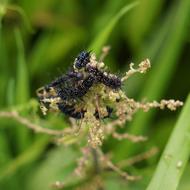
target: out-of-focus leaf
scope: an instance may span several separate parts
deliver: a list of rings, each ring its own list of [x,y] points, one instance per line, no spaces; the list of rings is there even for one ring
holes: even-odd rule
[[[8,4],[7,9],[14,11],[17,11],[15,12],[19,13],[23,20],[24,26],[25,24],[26,30],[27,28],[29,32],[34,32],[30,22],[25,12],[20,6],[14,5],[9,5]]]
[[[17,47],[17,67],[16,80],[15,93],[16,99],[15,103],[17,104],[21,104],[26,103],[29,99],[29,79],[28,70],[25,59],[25,54],[24,47],[20,31],[18,30],[20,29],[15,29],[15,35]],[[21,151],[25,149],[29,143],[29,130],[25,128],[18,126],[16,129],[16,135],[18,146],[19,151]]]
[[[124,7],[112,18],[111,19],[107,25],[107,23],[105,24],[106,26],[97,36],[94,40],[90,45],[88,49],[91,50],[97,54],[99,54],[101,50],[101,49],[105,44],[112,31],[120,19],[129,11],[138,5],[138,2],[136,1],[132,3],[128,5],[127,5]]]
[[[190,95],[189,95],[186,102],[178,121],[171,135],[163,153],[160,160],[156,170],[150,183],[147,188],[147,190],[161,190],[165,189],[176,190],[178,186],[179,182],[184,170],[189,158],[190,154],[190,116],[189,118],[190,112]]]
[[[4,132],[4,130],[3,132],[1,128],[0,131],[0,151],[1,149],[0,154],[0,171],[2,167],[11,159],[11,155],[10,148],[8,142],[8,141]]]
[[[28,179],[28,190],[34,190],[32,189],[39,190],[44,189],[48,190],[52,189],[51,185],[57,181],[59,181],[67,183],[69,176],[73,171],[74,169],[74,165],[76,165],[76,159],[78,156],[77,152],[72,149],[73,148],[65,147],[59,147],[49,152],[44,162],[40,164],[38,164],[34,171],[31,174]],[[74,184],[76,180],[76,176],[75,179],[71,174],[71,178],[73,182]]]
[[[29,99],[29,78],[27,66],[25,59],[25,54],[24,47],[20,31],[18,30],[20,29],[16,29],[15,32],[16,41],[17,47],[17,63],[16,88],[16,103],[19,104],[26,103]]]
[[[34,74],[38,74],[51,67],[54,66],[61,61],[64,57],[76,44],[81,42],[84,38],[84,34],[82,30],[76,28],[72,30],[74,31],[66,32],[56,32],[55,34],[49,33],[44,34],[39,40],[36,45],[34,49],[31,53],[29,59],[30,65],[30,69],[33,75]]]
[[[7,53],[5,43],[5,41],[3,37],[3,29],[0,25],[0,96],[1,94],[0,101],[0,105],[4,105],[5,104],[4,99],[5,93],[7,74],[8,69],[7,62]]]
[[[47,145],[48,141],[49,143],[49,138],[46,136],[42,136],[41,138],[37,140],[24,152],[16,158],[5,165],[4,166],[0,171],[0,181],[5,179],[3,178],[5,178],[9,177],[14,174],[22,167],[23,167],[39,158]]]
[[[7,86],[7,97],[6,95],[7,101],[7,105],[9,106],[13,106],[15,103],[15,83],[14,79],[10,79]]]

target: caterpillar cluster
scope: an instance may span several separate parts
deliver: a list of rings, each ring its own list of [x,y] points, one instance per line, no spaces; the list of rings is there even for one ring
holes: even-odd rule
[[[46,85],[36,92],[38,96],[42,107],[44,111],[44,113],[51,108],[59,110],[66,115],[67,115],[76,119],[81,119],[84,117],[86,110],[81,108],[80,110],[75,109],[75,104],[76,106],[78,100],[82,100],[82,99],[90,89],[94,85],[100,83],[114,90],[117,90],[121,88],[121,79],[117,76],[113,74],[108,73],[91,64],[91,56],[90,52],[82,51],[77,57],[74,62],[73,68],[69,70],[66,74],[59,77],[47,85]],[[102,118],[110,117],[113,110],[111,107],[107,106],[106,105],[107,115]],[[94,115],[98,120],[100,115],[96,109]]]

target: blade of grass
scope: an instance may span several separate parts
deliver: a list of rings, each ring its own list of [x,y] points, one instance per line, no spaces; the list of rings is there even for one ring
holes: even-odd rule
[[[6,13],[7,9],[8,0],[2,0],[0,3],[0,72],[1,70],[0,77],[0,94],[1,96],[0,101],[0,105],[5,105],[6,103],[5,99],[6,93],[5,95],[6,82],[8,79],[9,67],[7,63],[8,61],[8,56],[7,54],[8,50],[6,40],[4,34],[5,34],[5,30],[2,26],[2,22],[1,24],[3,18]]]
[[[164,93],[167,87],[176,68],[177,62],[182,48],[184,44],[184,40],[187,33],[189,17],[190,4],[190,0],[185,0],[176,3],[180,3],[174,5],[178,9],[173,16],[173,22],[167,27],[170,27],[170,31],[168,32],[168,36],[164,43],[156,62],[153,68],[151,69],[149,77],[148,77],[142,92],[139,98],[147,98],[147,100],[151,100],[160,99]],[[128,126],[129,130],[129,133],[136,134],[143,134],[148,127],[150,122],[154,118],[155,111],[150,111],[146,113],[138,112],[135,117],[130,126]],[[116,155],[116,159],[120,159],[125,156],[125,157],[131,155],[136,151],[138,147],[137,145],[133,146],[133,144],[127,141],[123,141],[123,142],[119,144],[119,147],[117,147],[115,155]],[[122,148],[125,147],[125,149]],[[177,31],[176,29],[177,26]]]
[[[189,95],[186,102],[178,121],[171,135],[163,153],[153,177],[149,185],[148,186],[147,190],[161,190],[165,189],[176,190],[188,160],[190,155],[190,116],[189,118],[190,112],[190,95]]]
[[[24,47],[20,31],[18,30],[20,29],[15,29],[15,35],[17,47],[18,54],[17,59],[17,69],[16,92],[16,103],[19,104],[26,103],[29,99],[29,79],[27,67],[25,60],[24,49]]]
[[[20,29],[15,29],[15,34],[17,49],[18,53],[17,54],[17,64],[16,83],[16,87],[15,91],[16,99],[16,104],[22,104],[26,103],[29,99],[29,79],[27,67],[25,60],[24,49],[24,47],[20,31],[18,30]],[[29,143],[29,131],[25,128],[18,126],[16,132],[17,136],[17,140],[19,151],[21,151],[25,149]]]
[[[120,10],[110,21],[105,28],[101,31],[90,45],[88,49],[91,50],[97,54],[99,54],[102,48],[105,44],[107,40],[115,26],[122,17],[129,11],[138,5],[138,2],[136,1],[132,3],[128,5],[127,5]]]
[[[6,100],[7,103],[7,106],[11,106],[10,107],[14,105],[15,101],[15,81],[12,77],[11,79],[9,79],[7,87],[7,94],[6,98],[7,102]]]
[[[93,35],[96,36],[96,35],[100,30],[101,27],[102,29],[105,25],[105,23],[107,23],[113,15],[117,14],[118,10],[120,10],[125,4],[126,6],[126,2],[123,2],[123,0],[120,0],[116,1],[108,1],[103,5],[105,6],[101,7],[101,11],[98,15],[97,19],[95,19],[92,30]]]
[[[69,178],[71,178],[70,181],[75,182],[77,179],[77,175],[73,181],[73,175],[70,176],[70,173],[73,172],[73,171],[76,166],[76,157],[80,156],[79,155],[79,152],[75,150],[70,147],[65,147],[61,146],[51,150],[47,153],[46,158],[40,163],[38,163],[29,177],[27,183],[28,190],[32,190],[33,189],[37,190],[46,189],[46,190],[51,188],[49,187],[56,181],[63,181],[64,179],[64,182],[68,183]],[[32,178],[33,180],[30,179]]]
[[[4,131],[1,130],[0,133],[0,151],[1,149],[0,154],[0,168],[2,168],[4,164],[6,164],[10,159],[11,161],[11,154],[9,145],[7,137],[4,132]]]

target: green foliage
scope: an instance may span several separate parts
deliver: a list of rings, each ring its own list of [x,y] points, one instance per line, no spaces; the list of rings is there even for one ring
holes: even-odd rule
[[[53,114],[43,118],[39,110],[37,101],[32,98],[36,98],[35,90],[56,77],[66,70],[80,51],[87,49],[92,50],[99,54],[103,45],[111,45],[111,50],[105,63],[110,65],[122,75],[127,69],[131,61],[138,62],[146,58],[150,58],[152,65],[151,71],[142,77],[135,77],[123,86],[130,97],[136,99],[157,100],[171,98],[185,100],[190,89],[189,70],[189,40],[190,0],[176,1],[146,0],[132,1],[128,0],[124,1],[54,1],[0,0],[0,111],[17,109],[23,117],[29,118],[33,122],[49,128],[58,129],[69,127],[66,116]],[[189,152],[189,125],[190,103],[188,98],[179,120],[175,125],[178,112],[174,113],[164,112],[152,112],[144,113],[138,112],[131,123],[127,123],[121,131],[126,131],[133,134],[146,135],[150,138],[147,142],[136,144],[125,141],[116,141],[111,138],[106,139],[103,148],[106,152],[111,152],[116,163],[133,155],[141,153],[154,146],[158,146],[160,153],[165,149],[158,165],[159,154],[153,158],[133,166],[127,166],[125,170],[144,177],[141,181],[128,184],[119,177],[109,173],[104,176],[106,189],[122,189],[126,188],[130,190],[141,189],[173,189],[186,190],[190,185],[188,178],[189,174],[189,166],[188,162]],[[14,120],[0,117],[0,189],[15,190],[51,189],[49,183],[58,180],[68,180],[67,189],[74,189],[78,184],[82,185],[84,182],[67,175],[73,171],[76,161],[80,153],[78,148],[71,146],[66,148],[52,145],[53,138],[39,134],[33,132]],[[164,154],[172,154],[172,158],[166,163]],[[182,166],[179,170],[176,166],[178,160],[182,160]],[[168,137],[171,136],[169,141],[166,146]]]

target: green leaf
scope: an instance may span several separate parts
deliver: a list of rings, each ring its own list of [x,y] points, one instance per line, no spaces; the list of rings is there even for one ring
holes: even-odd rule
[[[4,97],[6,95],[5,93],[6,83],[8,76],[8,70],[9,68],[7,63],[8,57],[7,53],[5,37],[4,38],[4,33],[5,31],[3,30],[4,28],[0,26],[0,71],[4,71],[0,73],[0,95],[1,93],[0,101],[0,105],[4,105],[5,104]],[[0,8],[1,10],[1,6]],[[0,18],[1,19],[1,15]],[[0,21],[1,23],[1,20]]]
[[[51,185],[57,181],[62,181],[67,183],[67,182],[71,180],[72,184],[73,183],[77,181],[77,177],[76,175],[73,179],[73,175],[70,174],[74,171],[74,167],[76,164],[76,159],[79,155],[76,149],[72,149],[71,147],[67,147],[62,146],[55,148],[49,152],[43,162],[38,164],[37,166],[31,174],[31,176],[29,176],[27,185],[29,190],[34,190],[32,189],[39,190],[43,189],[47,190],[52,189]]]
[[[24,47],[20,31],[18,30],[20,29],[15,29],[15,35],[17,47],[18,54],[17,57],[17,73],[16,78],[17,76],[16,83],[16,103],[19,104],[26,103],[29,99],[29,79],[27,67],[25,60],[25,56]]]
[[[138,2],[136,1],[132,3],[128,5],[127,5],[120,10],[110,21],[108,24],[105,24],[106,26],[97,36],[94,40],[90,45],[88,49],[91,50],[97,54],[99,54],[101,50],[101,49],[105,44],[107,40],[115,26],[122,17],[129,11],[138,5]]]
[[[153,177],[149,185],[148,186],[147,190],[164,190],[162,189],[176,190],[178,186],[181,176],[182,175],[190,155],[190,116],[189,118],[190,112],[190,95],[189,95],[186,102],[178,121],[171,135],[163,153]]]
[[[7,87],[7,96],[6,97],[7,101],[7,105],[9,106],[13,106],[15,102],[15,81],[12,77],[11,79],[9,79]]]
[[[15,35],[17,47],[18,54],[17,57],[17,64],[16,83],[16,87],[15,91],[16,99],[15,103],[18,104],[22,104],[26,103],[29,99],[29,79],[27,66],[25,60],[25,56],[24,47],[20,31],[18,30],[20,29],[15,29]],[[30,140],[29,137],[29,133],[28,129],[21,127],[19,126],[21,125],[17,125],[16,131],[16,135],[18,146],[19,151],[23,151],[29,144]]]

